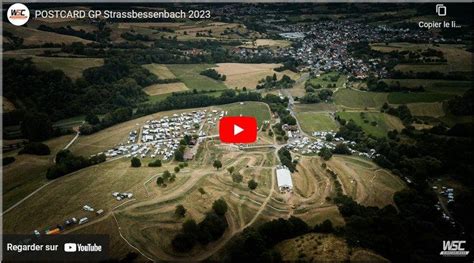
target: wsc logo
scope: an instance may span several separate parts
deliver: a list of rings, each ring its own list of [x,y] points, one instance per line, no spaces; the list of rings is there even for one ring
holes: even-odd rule
[[[467,242],[463,240],[453,240],[451,241],[443,241],[443,251],[440,252],[440,255],[451,257],[464,257],[468,255],[470,251],[465,251],[465,248],[461,247]]]
[[[11,23],[16,26],[21,26],[25,24],[29,20],[30,14],[29,10],[25,5],[20,3],[16,3],[9,7],[7,11],[7,17],[10,22]]]

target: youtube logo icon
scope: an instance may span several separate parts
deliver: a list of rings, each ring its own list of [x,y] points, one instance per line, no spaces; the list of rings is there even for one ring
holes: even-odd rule
[[[220,120],[219,125],[219,136],[221,141],[225,143],[254,143],[257,138],[257,122],[255,118],[251,117],[242,116],[240,117],[224,117]]]

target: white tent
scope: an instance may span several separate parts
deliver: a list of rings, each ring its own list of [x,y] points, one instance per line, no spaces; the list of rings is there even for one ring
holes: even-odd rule
[[[290,171],[289,170],[286,166],[281,166],[283,167],[278,167],[276,171],[277,175],[277,183],[279,188],[281,192],[287,191],[291,191],[293,188],[292,180]]]

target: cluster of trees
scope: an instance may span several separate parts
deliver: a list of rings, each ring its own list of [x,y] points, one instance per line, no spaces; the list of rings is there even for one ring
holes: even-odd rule
[[[65,35],[69,35],[93,41],[96,41],[96,32],[86,32],[86,31],[82,29],[78,30],[73,29],[70,25],[59,27],[50,27],[46,25],[41,25],[36,29],[43,31],[52,32]]]
[[[20,37],[16,36],[12,33],[8,31],[4,30],[3,33],[3,37],[9,41],[4,41],[3,46],[4,51],[18,49],[23,47],[23,45],[24,39]]]
[[[139,104],[136,114],[140,116],[160,111],[189,108],[204,107],[212,105],[219,105],[242,101],[262,101],[262,97],[259,93],[251,92],[237,92],[234,90],[225,90],[219,97],[215,97],[205,94],[201,94],[196,91],[196,92],[181,94],[174,94],[161,101],[154,104]]]
[[[414,120],[414,119],[408,107],[404,104],[399,106],[395,108],[390,106],[386,103],[384,103],[381,109],[381,112],[384,112],[391,115],[396,116],[401,119],[403,123],[407,126],[411,124]]]
[[[140,34],[138,33],[125,32],[120,35],[123,39],[130,41],[151,41],[150,37],[147,35]]]
[[[427,130],[418,131],[409,126],[400,133],[396,132],[390,132],[388,138],[374,138],[365,134],[360,127],[351,121],[347,122],[340,120],[341,126],[337,135],[356,142],[355,149],[363,151],[374,148],[378,154],[373,161],[403,178],[409,178],[413,183],[412,187],[417,190],[414,195],[421,199],[429,200],[432,208],[438,200],[433,197],[433,193],[426,181],[442,177],[452,178],[462,183],[464,190],[460,194],[463,198],[458,198],[449,207],[454,218],[461,223],[467,233],[473,233],[474,227],[472,216],[467,211],[474,208],[472,203],[466,199],[473,196],[474,179],[471,175],[474,171],[470,159],[473,154],[472,137],[460,137],[450,131],[453,127],[446,133],[439,135],[439,127]],[[431,220],[438,220],[440,217],[432,217]]]
[[[110,112],[105,114],[101,121],[95,114],[89,113],[86,117],[87,123],[81,125],[79,129],[81,134],[88,135],[113,125],[119,123],[132,119],[133,115],[133,109],[130,107],[122,107]]]
[[[349,197],[345,196],[339,196],[334,199],[338,206],[339,211],[345,220],[346,224],[342,231],[349,245],[370,248],[391,260],[396,261],[416,261],[420,260],[439,261],[440,244],[442,244],[442,240],[448,240],[459,236],[450,228],[448,223],[442,219],[440,213],[434,206],[436,197],[428,192],[424,193],[413,189],[407,189],[396,193],[394,197],[395,203],[399,211],[391,205],[389,205],[381,209],[374,207],[366,207],[358,204]]]
[[[296,166],[297,162],[292,160],[292,157],[290,151],[284,147],[283,147],[279,150],[278,151],[278,156],[282,165],[284,165],[292,172],[296,171]]]
[[[95,164],[101,163],[106,161],[106,156],[103,154],[96,155],[91,157],[92,158],[87,159],[81,156],[76,156],[72,154],[69,150],[60,150],[56,155],[55,160],[55,164],[47,170],[46,174],[46,178],[50,180],[63,176],[67,174]]]
[[[198,243],[205,245],[220,238],[228,227],[228,224],[225,215],[228,209],[226,202],[222,199],[218,199],[213,203],[211,212],[207,213],[203,221],[198,224],[192,219],[187,220],[183,223],[181,232],[174,237],[171,243],[173,248],[175,251],[184,253],[189,251]]]
[[[165,170],[162,175],[157,178],[156,182],[158,186],[166,187],[167,185],[167,183],[171,183],[175,181],[176,179],[176,175],[171,173],[167,170]]]
[[[143,87],[157,82],[157,77],[138,65],[132,64],[127,61],[116,58],[106,59],[103,66],[85,69],[83,76],[74,82],[60,70],[42,71],[35,66],[30,59],[19,60],[11,59],[4,60],[4,96],[30,112],[45,113],[53,121],[91,112],[100,113],[107,113],[121,107],[133,107],[147,99],[147,95],[142,91]],[[24,120],[19,118],[18,123]]]
[[[318,155],[325,160],[329,160],[332,156],[333,155],[332,151],[328,148],[324,146],[325,147],[323,147],[319,150]]]
[[[445,73],[437,71],[423,72],[415,72],[411,71],[405,72],[394,70],[390,72],[390,78],[399,79],[433,79],[456,80],[471,80],[473,79],[472,75],[468,73],[458,72],[449,72]]]
[[[284,89],[291,88],[295,82],[295,81],[285,74],[280,80],[277,80],[277,76],[274,72],[273,76],[267,76],[263,79],[259,80],[259,83],[256,87],[256,89]]]
[[[257,227],[248,227],[240,234],[233,239],[229,245],[227,250],[227,254],[224,261],[239,262],[281,262],[281,255],[275,250],[273,248],[276,244],[284,240],[296,237],[310,232],[311,230],[309,226],[302,220],[293,216],[288,219],[279,218],[265,223]]]
[[[385,81],[381,80],[377,81],[374,77],[369,77],[367,83],[367,87],[369,91],[380,92],[397,92],[401,91],[406,92],[421,92],[425,91],[424,87],[421,85],[417,87],[412,87],[410,88],[402,86],[401,85],[399,81],[391,82],[388,85]]]
[[[318,103],[322,101],[327,101],[332,99],[333,92],[330,90],[327,89],[323,89],[316,93],[314,92],[307,92],[303,97],[299,99],[300,102],[305,104]]]
[[[67,35],[75,36],[81,38],[89,40],[103,43],[109,41],[110,33],[111,33],[111,29],[105,26],[105,21],[100,21],[102,22],[97,23],[97,29],[92,32],[88,32],[82,29],[78,30],[73,29],[70,25],[63,27],[50,27],[46,25],[40,25],[37,29],[42,31],[53,32],[60,34]]]
[[[448,103],[447,103],[449,111],[455,115],[461,116],[470,115],[474,115],[474,89],[470,88],[466,93],[461,96],[457,96],[454,98],[448,101]]]
[[[261,100],[268,104],[272,112],[277,113],[280,119],[280,123],[278,127],[277,127],[281,132],[281,136],[285,135],[283,130],[281,128],[281,124],[293,125],[297,125],[296,119],[292,116],[291,115],[289,110],[287,109],[289,100],[286,97],[282,99],[279,96],[271,94],[268,94]]]
[[[49,147],[45,144],[38,142],[31,142],[24,145],[23,149],[20,150],[18,154],[24,154],[43,155],[49,155],[51,152]]]
[[[134,156],[131,160],[131,167],[132,167],[136,168],[141,167],[141,162],[139,158],[135,157]]]
[[[157,159],[152,161],[147,165],[150,167],[161,167],[162,165],[162,161],[159,159]]]
[[[175,152],[174,157],[176,161],[184,161],[184,154],[186,149],[186,145],[182,144],[180,144],[178,148]]]
[[[7,157],[3,157],[2,160],[2,165],[5,166],[12,163],[16,160],[15,157],[9,156]]]
[[[209,68],[211,69],[207,69],[201,72],[200,71],[200,75],[203,75],[211,78],[217,80],[225,81],[226,79],[226,75],[218,73],[215,69]]]
[[[218,171],[221,167],[222,169],[222,162],[219,160],[214,160],[213,165],[213,167],[217,169]]]
[[[280,72],[287,70],[289,70],[295,72],[295,73],[299,71],[298,70],[297,68],[299,65],[298,61],[292,58],[287,60],[283,63],[283,65],[274,69],[275,71]]]

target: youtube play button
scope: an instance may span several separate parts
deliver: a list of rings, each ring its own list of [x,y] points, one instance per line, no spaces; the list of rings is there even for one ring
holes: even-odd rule
[[[254,143],[257,138],[257,120],[253,117],[223,117],[219,123],[219,136],[221,141],[225,143]]]

